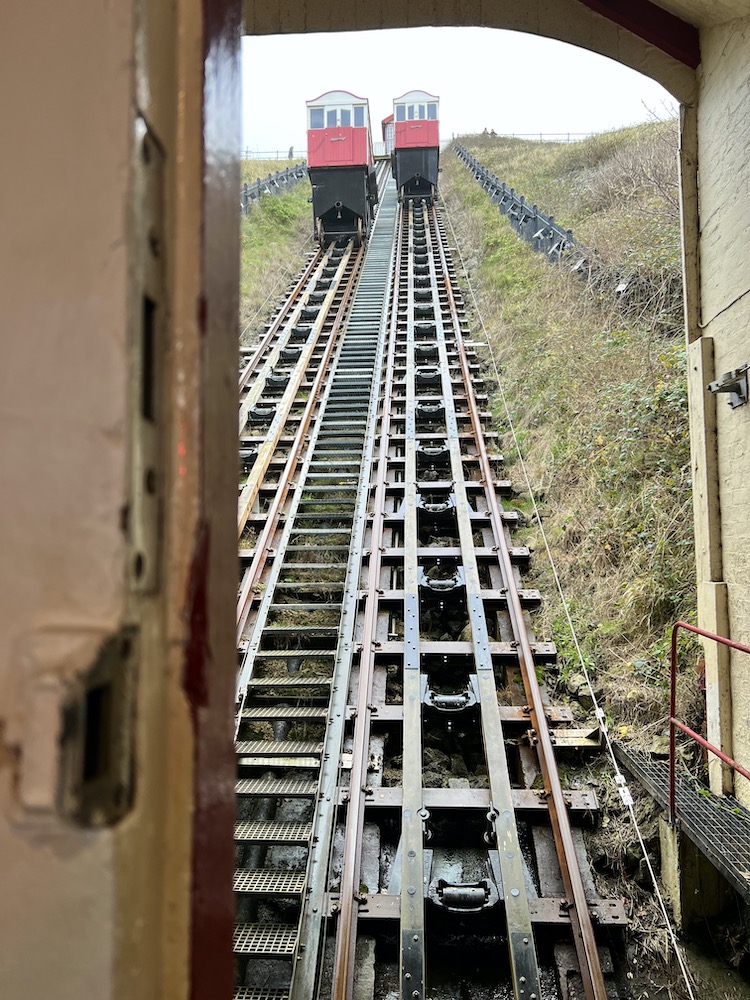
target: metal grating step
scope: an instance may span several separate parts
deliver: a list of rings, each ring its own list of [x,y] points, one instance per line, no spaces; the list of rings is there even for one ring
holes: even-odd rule
[[[306,878],[304,873],[300,873],[262,869],[236,869],[233,878],[233,890],[239,893],[251,895],[263,895],[298,896],[304,891]]]
[[[278,768],[284,771],[318,771],[321,765],[320,756],[295,756],[285,757],[281,756],[271,759],[265,756],[257,756],[247,755],[237,757],[237,767],[242,768],[251,768],[267,770],[273,768]]]
[[[242,779],[237,781],[235,789],[237,795],[251,797],[311,798],[317,794],[317,782],[308,780],[262,778],[260,779]]]
[[[281,649],[277,650],[264,650],[258,651],[255,655],[255,661],[281,659],[332,658],[336,655],[334,650],[316,649],[303,649],[297,648],[290,650]],[[331,587],[327,583],[325,587]],[[300,585],[294,585],[295,588]]]
[[[256,757],[265,757],[271,760],[275,757],[311,756],[322,752],[323,743],[315,741],[287,741],[283,740],[273,741],[252,740],[248,741],[239,741],[235,743],[236,754],[250,754]]]
[[[251,678],[248,682],[247,686],[249,690],[257,691],[263,689],[294,688],[304,687],[309,688],[328,688],[331,684],[331,677],[293,675],[288,677],[256,678]]]
[[[234,1000],[289,1000],[290,996],[289,988],[244,987],[235,991],[234,996]]]
[[[312,828],[310,823],[263,821],[240,821],[235,824],[234,837],[235,842],[249,844],[281,844],[299,846],[308,846]]]
[[[233,940],[233,954],[257,957],[286,957],[293,956],[296,949],[297,939],[297,930],[296,926],[272,923],[248,923],[235,925]]]
[[[678,777],[676,791],[677,814],[683,831],[735,888],[746,901],[750,902],[750,812],[734,798],[714,795],[694,781]],[[641,782],[661,806],[668,807],[668,760],[654,759],[644,752],[631,750],[619,744],[614,744],[615,753],[625,768]]]
[[[242,712],[242,719],[252,721],[264,721],[297,720],[303,719],[317,721],[325,721],[328,714],[328,708],[306,706],[302,707],[294,706],[279,706],[271,705],[266,707],[244,708]]]

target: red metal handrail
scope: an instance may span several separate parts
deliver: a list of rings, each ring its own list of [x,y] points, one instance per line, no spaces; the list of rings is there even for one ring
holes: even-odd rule
[[[679,729],[704,748],[718,757],[735,771],[750,781],[750,772],[701,736],[676,718],[677,639],[678,630],[683,629],[731,648],[750,654],[750,647],[733,641],[690,624],[680,621],[673,626],[671,639],[670,690],[670,747],[669,770],[669,822],[674,823],[676,815],[676,729]]]

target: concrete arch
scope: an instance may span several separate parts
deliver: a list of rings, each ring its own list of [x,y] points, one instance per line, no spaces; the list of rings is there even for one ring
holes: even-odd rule
[[[327,32],[405,27],[470,25],[524,32],[566,42],[608,57],[658,81],[682,103],[691,104],[697,96],[695,70],[700,60],[698,31],[694,25],[646,0],[632,0],[628,3],[599,0],[548,0],[489,2],[485,0],[425,0],[403,6],[396,0],[383,0],[379,3],[336,4],[328,0],[308,0],[306,4],[284,3],[269,5],[260,0],[244,0],[244,31],[248,34],[273,34]]]

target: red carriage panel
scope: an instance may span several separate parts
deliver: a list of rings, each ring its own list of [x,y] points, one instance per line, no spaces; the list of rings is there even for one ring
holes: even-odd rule
[[[439,121],[421,120],[413,120],[411,121],[396,121],[395,126],[395,148],[420,148],[437,147],[439,143]]]
[[[368,128],[337,128],[312,129],[308,130],[308,166],[313,167],[344,166],[370,166],[373,162],[370,147]]]

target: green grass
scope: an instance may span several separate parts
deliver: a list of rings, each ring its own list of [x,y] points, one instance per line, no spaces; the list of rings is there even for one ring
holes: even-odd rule
[[[245,159],[241,160],[241,182],[253,183],[259,179],[263,179],[272,173],[279,171],[283,171],[291,167],[304,161],[299,157],[292,159],[271,160],[251,159]]]
[[[569,145],[476,137],[461,140],[479,160],[520,194],[594,245],[602,256],[602,273],[596,282],[582,282],[563,265],[554,267],[521,240],[456,156],[447,150],[442,159],[442,197],[454,225],[501,373],[504,393],[588,665],[594,669],[614,719],[632,714],[632,689],[650,687],[655,695],[640,702],[652,717],[664,709],[665,637],[673,620],[694,615],[694,568],[684,339],[682,334],[678,220],[673,201],[676,179],[676,151],[670,140],[672,123],[653,123]],[[537,550],[527,586],[538,585],[545,595],[545,607],[535,626],[538,636],[558,643],[563,678],[579,666],[537,527],[532,521],[518,540]],[[525,489],[501,398],[492,403],[509,472],[517,488]],[[616,302],[613,284],[630,275],[632,295],[626,304]],[[530,505],[522,493],[519,506],[528,517]]]
[[[240,249],[240,320],[243,343],[251,343],[269,313],[282,297],[285,287],[303,266],[307,252],[312,246],[312,212],[308,200],[310,193],[309,181],[300,181],[288,191],[276,196],[266,195],[251,207],[248,216],[241,216]]]

